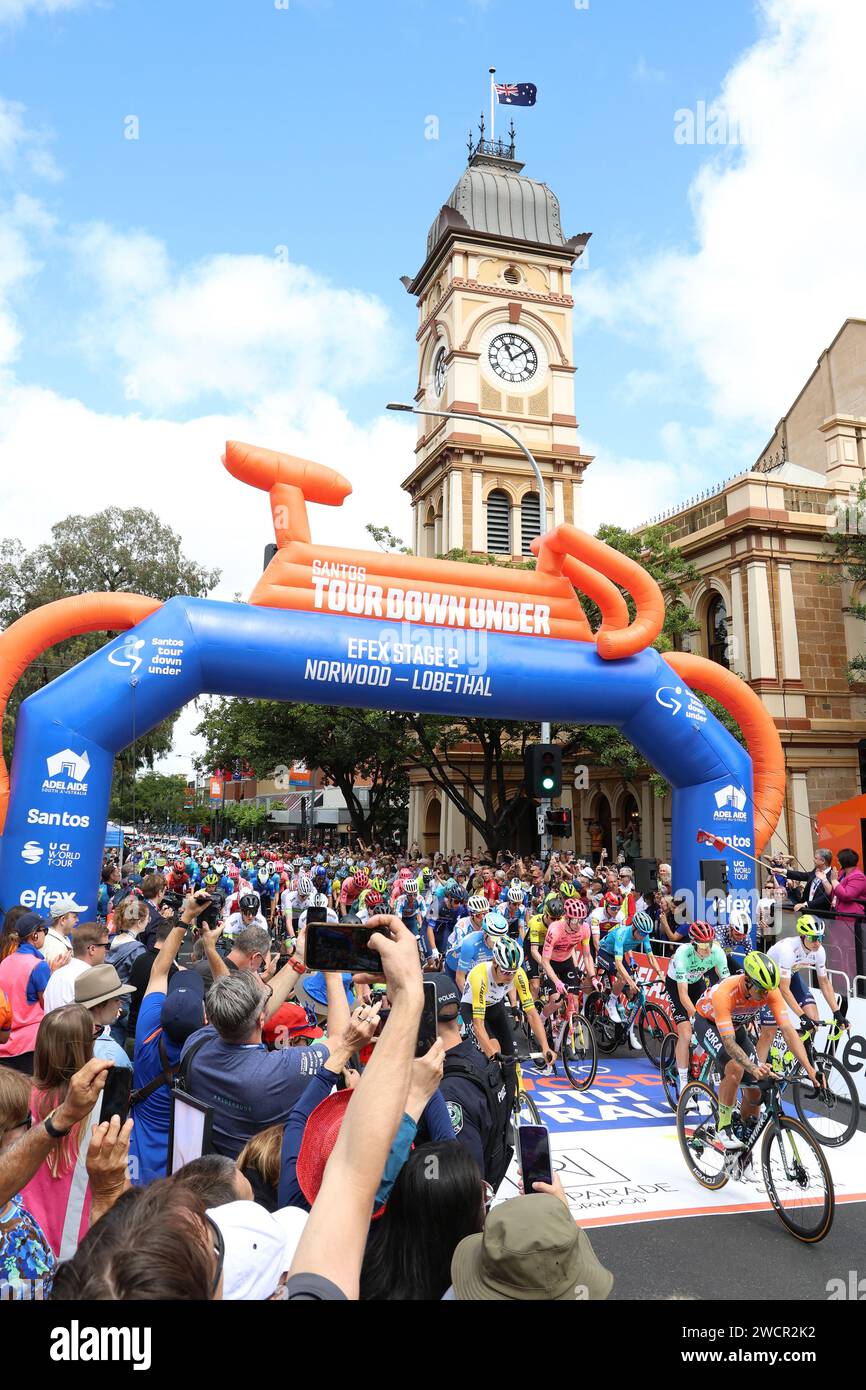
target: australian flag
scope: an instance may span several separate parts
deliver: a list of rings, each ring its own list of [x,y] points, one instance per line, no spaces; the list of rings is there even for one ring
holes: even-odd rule
[[[536,85],[532,83],[519,83],[517,84],[496,84],[496,90],[499,104],[507,104],[530,107],[536,103],[537,89]]]

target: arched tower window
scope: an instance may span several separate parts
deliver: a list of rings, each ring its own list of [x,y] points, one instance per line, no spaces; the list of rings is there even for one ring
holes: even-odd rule
[[[728,652],[728,616],[724,598],[719,594],[714,594],[707,608],[706,625],[706,640],[709,659],[726,668],[729,668]]]
[[[531,555],[531,542],[541,534],[540,507],[539,495],[535,493],[526,493],[523,498],[521,504],[521,554],[525,556]]]
[[[487,548],[489,553],[496,554],[511,555],[511,550],[510,499],[505,491],[495,490],[489,494],[487,502]]]

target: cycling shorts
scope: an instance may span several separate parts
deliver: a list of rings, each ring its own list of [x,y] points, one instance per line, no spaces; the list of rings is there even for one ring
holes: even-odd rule
[[[597,960],[597,968],[599,973],[606,972],[613,978],[617,977],[615,956],[605,951],[603,945],[599,950]],[[635,973],[635,967],[632,961],[622,957],[622,961],[627,973],[633,977]]]
[[[666,990],[671,1006],[672,1015],[675,1023],[680,1024],[688,1021],[688,1016],[681,1002],[678,989],[678,982],[666,977],[665,984]],[[707,987],[707,980],[703,978],[687,986],[688,996],[692,1003],[696,1003]]]
[[[715,1062],[717,1073],[721,1077],[730,1059],[725,1049],[723,1040],[716,1028],[715,1022],[697,1014],[694,1020],[694,1031],[697,1042]],[[757,1059],[753,1040],[744,1025],[740,1024],[735,1029],[733,1040],[752,1060]]]
[[[567,988],[577,988],[578,982],[578,975],[573,962],[570,958],[563,961],[555,961],[551,960],[547,963],[552,969],[557,978],[563,982]]]
[[[790,980],[790,989],[794,998],[801,1008],[816,1004],[815,998],[798,973],[792,973]],[[762,1026],[778,1026],[770,1008],[765,1005],[761,1010],[758,1017]]]

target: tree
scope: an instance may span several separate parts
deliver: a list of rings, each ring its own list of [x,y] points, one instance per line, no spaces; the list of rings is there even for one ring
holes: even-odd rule
[[[122,803],[115,788],[110,805],[110,815],[112,819],[122,820],[124,811],[131,819],[133,803],[136,823],[149,822],[152,827],[162,830],[173,829],[188,820],[189,813],[184,806],[187,788],[186,778],[182,775],[168,775],[150,771],[134,779],[134,796],[131,788]]]
[[[54,600],[90,592],[137,592],[165,601],[178,593],[201,598],[218,583],[220,571],[203,567],[183,555],[180,537],[154,513],[141,508],[109,507],[95,515],[71,515],[51,528],[51,540],[28,552],[17,539],[0,540],[0,626],[7,627],[18,618]],[[51,648],[23,673],[10,700],[3,723],[3,745],[11,749],[18,708],[24,699],[104,645],[114,634],[94,633],[71,638]],[[174,715],[139,739],[134,750],[125,750],[116,761],[115,776],[126,807],[135,768],[153,765],[155,758],[170,750]]]
[[[866,482],[860,482],[856,490],[852,490],[848,503],[836,508],[836,526],[832,536],[832,550],[824,556],[832,563],[832,568],[821,578],[825,584],[837,584],[845,581],[850,582],[856,595],[866,582]],[[847,666],[847,677],[852,685],[866,680],[866,627],[859,636],[864,648],[855,654]],[[842,608],[844,612],[866,622],[866,602],[853,600]]]
[[[276,767],[300,758],[311,768],[318,767],[343,794],[354,831],[367,843],[382,839],[398,824],[405,825],[408,796],[407,756],[408,752],[407,717],[396,712],[359,710],[325,706],[221,698],[205,703],[204,716],[195,732],[206,739],[206,753],[201,766],[223,766],[240,757],[248,761],[257,777],[272,776]],[[359,795],[357,781],[369,781],[368,797]]]
[[[254,838],[268,820],[269,812],[267,807],[250,801],[232,802],[226,802],[224,809],[225,820],[234,826],[246,836]]]

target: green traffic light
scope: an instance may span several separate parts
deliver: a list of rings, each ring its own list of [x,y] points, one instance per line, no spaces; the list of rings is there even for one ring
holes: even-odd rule
[[[550,791],[554,788],[555,780],[551,777],[547,776],[542,779],[542,786],[545,791]]]

